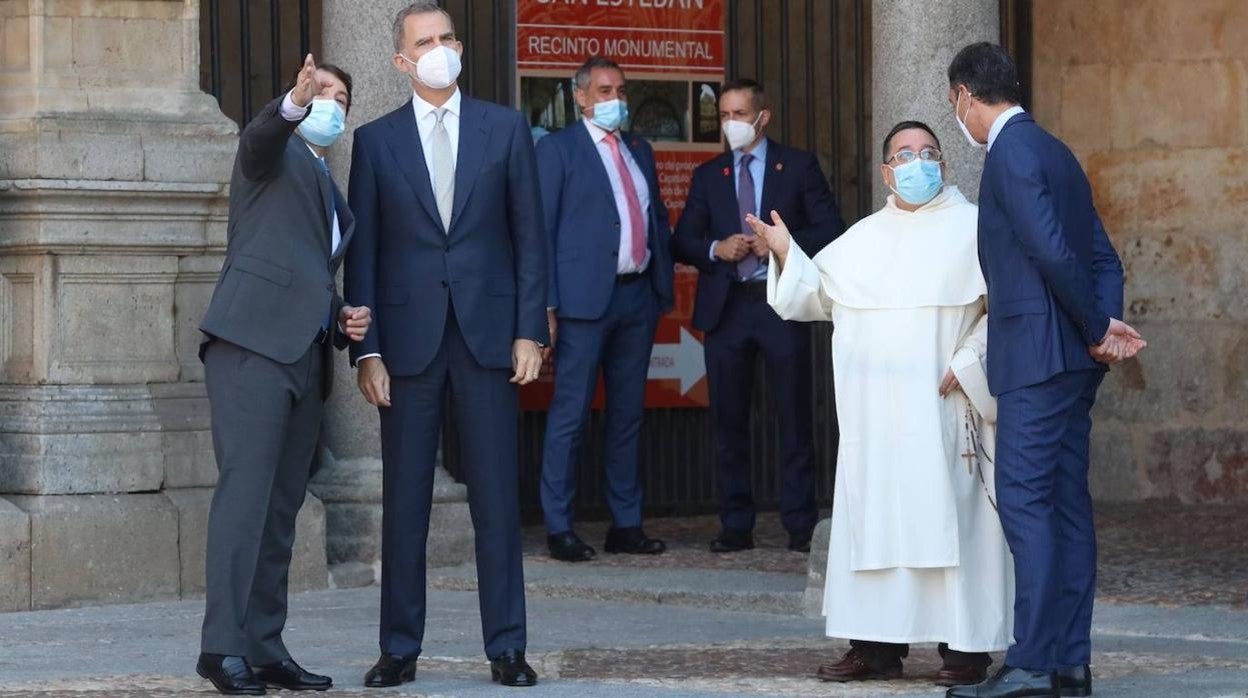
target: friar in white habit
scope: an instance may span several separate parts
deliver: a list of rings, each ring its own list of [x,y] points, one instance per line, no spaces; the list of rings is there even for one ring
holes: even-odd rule
[[[824,605],[828,637],[851,639],[851,649],[840,662],[819,666],[818,677],[831,682],[898,678],[910,643],[939,643],[944,662],[935,682],[947,686],[980,682],[992,660],[987,652],[1005,650],[1010,643],[1014,583],[1011,557],[996,513],[991,462],[995,408],[983,368],[986,351],[986,287],[977,255],[977,209],[954,187],[943,184],[944,164],[937,137],[925,123],[906,121],[893,128],[884,142],[881,174],[892,192],[884,208],[860,221],[812,259],[794,244],[781,218],[773,212],[771,226],[754,217],[748,223],[770,246],[773,274],[768,277],[768,301],[783,319],[834,322],[832,345],[836,404],[840,433]]]

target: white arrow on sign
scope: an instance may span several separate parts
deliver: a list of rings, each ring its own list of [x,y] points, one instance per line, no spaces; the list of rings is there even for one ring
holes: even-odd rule
[[[648,379],[653,380],[676,379],[680,381],[681,395],[685,394],[706,375],[705,362],[702,344],[684,328],[680,327],[680,339],[678,344],[657,344],[653,346],[648,375]]]

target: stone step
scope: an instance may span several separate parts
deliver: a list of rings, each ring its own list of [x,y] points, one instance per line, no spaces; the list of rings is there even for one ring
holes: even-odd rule
[[[608,567],[591,563],[568,564],[532,558],[525,560],[526,594],[535,597],[580,599],[712,608],[724,610],[801,616],[806,580],[803,575],[734,570]],[[429,569],[429,589],[472,591],[477,589],[476,566],[470,565]]]

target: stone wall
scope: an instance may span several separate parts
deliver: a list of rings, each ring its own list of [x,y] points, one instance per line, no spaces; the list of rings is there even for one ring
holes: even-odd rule
[[[1034,3],[1034,107],[1038,120],[1070,144],[1088,171],[1100,212],[1126,267],[1126,320],[1139,328],[1151,343],[1144,355],[1110,374],[1097,409],[1092,479],[1095,497],[1108,500],[1171,499],[1187,503],[1248,502],[1248,89],[1248,47],[1241,38],[1248,33],[1248,4],[1238,0],[1047,0]]]
[[[0,0],[0,611],[177,597],[203,593],[204,524],[216,474],[196,330],[223,260],[228,182],[238,129],[199,88],[199,0]],[[292,583],[302,588],[326,586],[323,508],[312,498],[301,516],[301,550]]]

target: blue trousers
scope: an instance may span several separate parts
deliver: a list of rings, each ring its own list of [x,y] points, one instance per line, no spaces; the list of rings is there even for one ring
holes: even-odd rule
[[[1014,643],[1006,655],[1007,665],[1037,671],[1077,666],[1090,662],[1090,633],[1096,577],[1096,542],[1091,498],[1088,485],[1091,412],[1104,372],[1094,370],[1061,373],[1044,382],[999,395],[995,482],[1002,525],[1014,559],[1016,583]]]
[[[763,282],[733,285],[718,326],[706,333],[705,349],[714,450],[715,469],[722,528],[745,532],[753,531],[756,516],[752,484],[754,477],[751,455],[761,451],[758,444],[751,445],[749,431],[756,357],[762,355],[776,416],[774,443],[778,453],[779,501],[782,526],[792,534],[808,534],[817,524],[811,392],[810,325],[782,320],[766,302]]]
[[[443,342],[432,364],[418,376],[393,376],[391,386],[391,407],[380,409],[383,469],[383,509],[380,642],[381,652],[413,659],[421,654],[426,616],[426,543],[429,531],[437,451],[448,393],[462,437],[464,475],[474,531],[479,601],[485,653],[491,660],[511,650],[526,649],[526,624],[519,509],[518,420],[518,395],[509,370],[485,369],[475,360],[460,331],[452,308],[449,312]]]
[[[546,425],[540,493],[547,529],[553,535],[573,529],[573,502],[576,490],[575,465],[601,366],[605,385],[606,401],[605,476],[607,501],[615,528],[640,527],[642,520],[642,490],[639,480],[639,438],[643,415],[645,388],[659,311],[658,301],[646,276],[616,285],[607,311],[597,320],[560,319],[555,350],[555,389]]]

